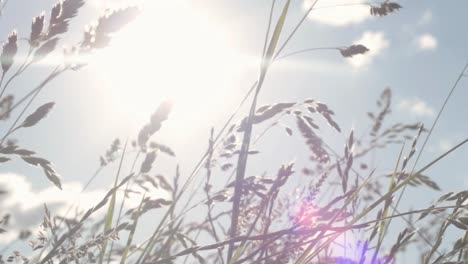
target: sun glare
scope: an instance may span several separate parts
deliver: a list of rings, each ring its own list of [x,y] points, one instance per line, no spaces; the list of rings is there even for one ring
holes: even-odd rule
[[[226,107],[226,103],[240,89],[234,85],[241,75],[240,56],[235,49],[235,36],[229,34],[219,26],[219,18],[215,18],[196,9],[185,1],[155,1],[149,0],[141,4],[142,11],[137,20],[116,35],[113,40],[112,47],[99,57],[96,70],[98,77],[104,81],[106,88],[111,96],[106,105],[119,110],[119,114],[130,114],[132,119],[137,115],[142,115],[147,118],[162,100],[172,100],[175,105],[173,115],[177,116],[178,121],[188,121],[217,113]]]

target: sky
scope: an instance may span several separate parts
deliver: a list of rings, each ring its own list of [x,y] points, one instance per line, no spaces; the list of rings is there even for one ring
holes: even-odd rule
[[[14,193],[0,203],[2,211],[16,211],[16,226],[33,226],[40,222],[43,203],[54,204],[53,210],[64,210],[64,204],[79,200],[83,207],[88,208],[114,180],[115,166],[105,168],[87,193],[79,194],[82,186],[99,166],[99,156],[104,153],[114,138],[133,139],[160,102],[168,98],[175,101],[174,111],[155,140],[171,146],[178,156],[174,159],[162,157],[160,170],[171,176],[176,165],[180,163],[183,176],[191,171],[206,148],[210,128],[219,129],[257,77],[259,62],[271,1],[262,0],[148,1],[141,2],[142,12],[139,18],[115,36],[110,47],[95,54],[86,67],[79,71],[66,73],[51,83],[32,105],[31,110],[51,100],[57,104],[46,120],[33,128],[16,133],[14,137],[19,143],[53,162],[63,179],[65,195],[48,182],[40,170],[14,160],[0,166],[0,184]],[[343,134],[326,131],[323,136],[340,152],[346,136],[352,129],[363,134],[370,125],[365,113],[375,109],[375,101],[385,87],[390,87],[393,92],[392,121],[421,122],[427,127],[431,126],[444,100],[468,59],[468,36],[466,32],[468,3],[464,0],[440,1],[398,1],[404,8],[386,17],[370,17],[368,7],[359,5],[330,8],[334,5],[357,2],[344,0],[318,1],[317,6],[286,47],[283,54],[310,48],[347,46],[361,43],[370,49],[367,54],[344,60],[337,51],[321,51],[292,56],[274,63],[265,81],[259,105],[281,101],[295,101],[312,98],[325,102],[336,114],[336,118],[343,130]],[[468,77],[459,84],[433,133],[419,164],[424,165],[468,136],[467,114]],[[15,28],[21,37],[28,37],[31,18],[51,8],[55,1],[9,0],[1,17],[0,39],[4,39]],[[284,131],[272,131],[260,141],[264,154],[249,166],[250,174],[262,173],[266,165],[274,164],[275,169],[285,162],[301,159],[298,149],[303,142],[293,140],[277,143],[277,137],[284,137]],[[464,147],[426,172],[446,191],[467,189],[468,181],[464,168],[468,154],[468,147]],[[84,25],[91,23],[105,8],[123,6],[124,1],[90,0],[71,24],[70,33],[59,42],[64,46],[75,43],[81,38]],[[34,67],[12,84],[11,92],[20,97],[40,81],[54,62],[55,57]],[[302,16],[309,1],[293,0],[283,32],[290,32]],[[398,146],[375,154],[379,172],[391,170],[398,154]],[[419,193],[409,192],[407,207],[425,207],[442,193],[428,191]],[[13,233],[0,239],[4,244],[13,237]],[[0,131],[4,133],[7,126],[5,122]],[[276,18],[280,11],[278,7],[274,13]],[[20,55],[26,51],[20,48]]]

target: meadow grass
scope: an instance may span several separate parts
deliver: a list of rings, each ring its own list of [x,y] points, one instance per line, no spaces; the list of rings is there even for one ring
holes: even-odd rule
[[[191,173],[182,176],[178,166],[173,177],[159,175],[156,161],[160,154],[175,158],[175,153],[168,145],[151,140],[170,120],[172,102],[162,102],[134,139],[114,140],[108,150],[100,158],[100,166],[83,187],[84,193],[104,168],[114,163],[119,164],[114,180],[105,196],[89,209],[71,216],[72,204],[64,215],[56,215],[44,205],[44,219],[38,233],[22,233],[18,240],[29,240],[30,253],[8,248],[2,250],[1,262],[44,263],[227,263],[395,263],[408,247],[421,246],[421,263],[468,263],[468,217],[466,213],[468,191],[446,193],[425,208],[401,212],[400,203],[408,188],[441,190],[436,181],[423,173],[468,142],[464,140],[427,164],[420,165],[420,158],[452,95],[467,72],[468,64],[463,68],[429,129],[418,123],[388,123],[392,105],[392,90],[384,89],[377,101],[377,110],[367,113],[370,120],[370,131],[352,131],[346,134],[336,120],[332,107],[313,98],[295,102],[279,102],[258,107],[261,94],[269,91],[264,82],[276,61],[308,52],[335,50],[343,59],[365,54],[370,50],[362,44],[311,48],[285,54],[284,50],[306,19],[315,9],[318,0],[312,2],[289,33],[284,28],[285,22],[297,19],[290,16],[291,0],[279,1],[272,0],[257,78],[242,100],[220,129],[213,128],[207,141],[208,148],[202,157],[192,157],[199,161]],[[38,125],[53,110],[54,102],[49,102],[32,111],[28,108],[46,86],[64,72],[81,70],[87,63],[75,59],[103,49],[111,42],[111,36],[138,15],[138,8],[132,7],[107,11],[85,30],[82,40],[65,50],[65,61],[57,65],[36,87],[19,99],[7,94],[15,79],[25,76],[29,67],[43,60],[57,49],[58,39],[68,33],[69,23],[84,5],[84,0],[64,0],[53,6],[47,17],[43,14],[33,18],[27,42],[27,56],[20,62],[16,61],[19,43],[18,33],[13,31],[4,43],[0,59],[2,67],[0,102],[0,120],[12,120],[0,142],[0,162],[8,162],[13,156],[43,170],[47,179],[58,188],[62,188],[62,178],[49,160],[11,140],[16,131]],[[276,171],[257,176],[248,176],[248,162],[256,155],[261,155],[262,145],[257,141],[273,130],[284,130],[284,137],[296,137],[303,141],[304,148],[300,153],[311,158],[305,168],[298,169],[296,163],[272,164],[264,171]],[[390,174],[381,176],[365,160],[376,151],[395,145],[400,149],[399,155],[388,161],[394,168]],[[365,3],[371,15],[385,18],[401,8],[397,2],[384,1],[380,3]],[[328,129],[345,136],[344,148],[338,152],[320,136],[321,131]],[[1,212],[5,215],[0,222],[0,234],[9,231],[9,212]],[[455,241],[443,241],[449,228],[458,231]],[[140,201],[137,207],[129,208],[126,204],[131,198]],[[152,226],[141,226],[142,218],[153,218]],[[165,198],[150,196],[153,189],[165,193]],[[121,170],[125,162],[130,162],[131,172],[127,174]],[[405,224],[397,226],[392,225],[393,219],[399,219]],[[101,219],[94,217],[99,210],[106,211]],[[147,236],[141,240],[135,234],[141,230]],[[295,127],[284,126],[283,120],[294,123]],[[249,101],[247,115],[241,111]],[[130,153],[136,154],[133,160],[127,159]],[[437,230],[430,230],[426,226],[437,226]],[[279,16],[274,18],[275,10],[279,10]],[[213,180],[214,175],[224,183]],[[253,128],[263,127],[260,133]]]

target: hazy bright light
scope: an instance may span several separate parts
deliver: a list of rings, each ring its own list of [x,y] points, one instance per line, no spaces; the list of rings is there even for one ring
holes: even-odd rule
[[[227,102],[233,98],[233,94],[238,94],[240,90],[238,82],[241,67],[241,56],[235,49],[238,39],[224,28],[218,17],[214,19],[213,14],[204,14],[202,10],[198,10],[185,1],[160,1],[148,0],[142,4],[142,12],[136,21],[115,36],[111,47],[98,56],[96,67],[99,78],[103,79],[108,91],[107,107],[118,109],[122,113],[127,113],[132,118],[138,116],[148,118],[162,100],[169,99],[174,100],[178,120],[193,121],[226,110]]]
[[[424,34],[417,38],[418,45],[421,50],[434,50],[436,49],[438,45],[438,41],[437,40],[433,35],[429,34]]]

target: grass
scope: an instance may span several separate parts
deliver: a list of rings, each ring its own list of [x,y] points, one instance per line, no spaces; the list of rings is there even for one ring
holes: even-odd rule
[[[48,263],[224,263],[395,263],[407,248],[421,247],[422,263],[468,263],[468,220],[467,207],[468,191],[446,193],[425,208],[403,211],[398,207],[408,188],[441,190],[436,181],[424,173],[467,143],[468,138],[426,164],[420,165],[420,158],[453,93],[467,73],[468,64],[463,68],[429,130],[419,123],[388,123],[392,105],[392,90],[385,89],[377,101],[378,110],[369,113],[370,131],[353,130],[346,136],[337,121],[331,106],[314,99],[257,106],[260,96],[268,91],[265,80],[276,61],[307,52],[334,51],[343,58],[366,54],[370,50],[362,44],[304,49],[284,55],[284,50],[309,15],[313,14],[317,1],[313,1],[289,33],[283,26],[296,18],[290,15],[291,1],[272,0],[258,76],[241,102],[221,128],[211,130],[207,150],[202,157],[192,157],[199,161],[190,174],[182,176],[177,166],[175,176],[170,179],[158,173],[158,155],[176,156],[171,147],[151,140],[170,120],[171,102],[162,102],[134,140],[127,140],[122,148],[120,139],[115,139],[100,160],[100,166],[83,188],[84,193],[104,168],[118,162],[115,179],[105,196],[89,209],[71,216],[71,207],[62,215],[56,215],[45,206],[44,219],[39,232],[23,233],[18,240],[29,240],[30,250],[23,253],[8,246],[2,250],[1,262]],[[79,13],[84,4],[83,0],[66,0],[53,6],[47,20],[44,15],[34,17],[27,43],[27,55],[22,62],[16,61],[20,41],[14,30],[4,43],[0,59],[2,66],[0,102],[0,120],[13,120],[0,144],[0,162],[8,162],[15,157],[41,169],[49,181],[61,189],[62,179],[50,161],[10,140],[18,129],[32,129],[52,111],[53,102],[46,103],[31,112],[29,108],[43,89],[64,72],[77,71],[87,65],[72,58],[100,51],[110,43],[111,36],[137,16],[139,9],[132,7],[107,12],[87,28],[82,39],[64,52],[67,60],[55,66],[42,82],[19,100],[7,94],[10,85],[28,73],[27,69],[56,51],[59,38],[68,33],[69,22]],[[248,176],[248,161],[264,147],[257,141],[273,130],[285,130],[284,136],[304,141],[300,154],[311,158],[302,170],[293,162],[270,165],[262,176]],[[385,161],[395,168],[390,174],[380,177],[374,166],[367,164],[374,152],[392,146],[400,147],[399,156]],[[363,3],[372,15],[385,18],[401,8],[397,2],[385,1],[381,3]],[[345,138],[343,153],[332,148],[320,135],[325,130],[332,130]],[[0,236],[9,229],[9,217],[7,213],[0,222]],[[138,207],[130,208],[126,205],[132,197],[140,201]],[[445,241],[448,230],[455,231],[457,240]],[[131,164],[131,171],[122,178],[124,162]],[[166,195],[162,198],[149,195],[155,190]],[[240,110],[251,99],[247,115]],[[224,178],[223,184],[213,180],[213,175]],[[391,225],[394,219],[403,220],[403,225]],[[106,212],[101,219],[94,217],[105,208]],[[151,226],[141,225],[145,218],[151,220]],[[138,230],[147,236],[142,239],[137,235]],[[132,153],[136,154],[132,161],[127,158]],[[259,134],[254,128],[264,128]],[[438,226],[435,231],[427,226]],[[278,8],[279,17],[273,17]],[[14,73],[9,71],[20,65]]]

